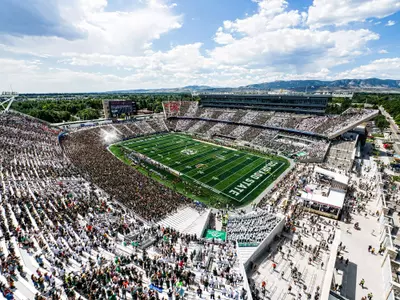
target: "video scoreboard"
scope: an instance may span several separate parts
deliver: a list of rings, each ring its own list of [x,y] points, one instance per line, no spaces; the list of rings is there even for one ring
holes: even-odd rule
[[[106,100],[103,105],[105,113],[106,118],[118,118],[122,116],[129,116],[133,115],[137,113],[137,109],[136,102],[131,100]]]

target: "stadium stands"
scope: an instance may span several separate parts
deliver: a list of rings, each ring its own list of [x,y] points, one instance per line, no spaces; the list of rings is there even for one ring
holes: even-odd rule
[[[81,132],[75,132],[68,137],[63,144],[66,152],[68,156],[75,165],[79,167],[82,172],[89,175],[93,183],[97,184],[108,193],[114,196],[128,207],[133,209],[141,216],[147,220],[152,221],[157,221],[156,218],[161,218],[167,214],[176,210],[180,206],[188,202],[188,199],[177,193],[172,191],[139,172],[133,172],[132,168],[111,155],[107,149],[101,136],[106,129],[102,128],[94,128]],[[150,132],[150,127],[147,123],[141,122],[141,125],[146,124],[145,132]],[[136,130],[136,136],[142,133]],[[122,139],[118,138],[112,142],[115,142]],[[110,176],[110,174],[115,174],[115,176]],[[156,202],[154,199],[160,199]],[[117,125],[116,128],[122,127]]]
[[[254,246],[262,242],[269,234],[273,230],[280,220],[276,215],[271,214],[267,211],[263,210],[259,210],[243,215],[231,215],[228,221],[227,230],[227,239],[233,241],[237,241],[239,245],[249,243]]]
[[[112,161],[112,170],[106,161],[112,158],[102,143],[104,130],[125,136],[144,133],[131,123],[85,129],[73,133],[63,142],[67,155],[80,169],[71,164],[62,151],[57,139],[57,132],[46,125],[30,118],[11,113],[0,115],[0,220],[1,237],[0,244],[0,257],[1,261],[0,290],[7,299],[143,299],[167,297],[170,289],[176,295],[194,297],[196,288],[201,288],[203,295],[227,298],[239,297],[246,299],[246,294],[234,244],[220,242],[216,244],[202,240],[193,232],[199,232],[199,227],[189,223],[184,234],[165,226],[148,226],[132,213],[155,220],[183,205],[196,215],[196,211],[187,206],[188,201],[140,175],[129,172],[133,177],[128,186],[118,161]],[[197,219],[208,217],[209,210],[203,210]],[[102,184],[112,195],[95,185],[94,180]],[[129,192],[132,197],[132,205],[124,200]],[[118,184],[119,191],[110,188],[110,184]],[[154,129],[163,125],[147,122]],[[151,201],[146,200],[151,190]],[[134,207],[133,212],[124,206]],[[150,131],[143,121],[145,131]],[[156,275],[161,273],[166,275],[162,278]],[[134,201],[136,195],[140,201]]]
[[[329,116],[302,115],[286,112],[260,111],[215,107],[199,107],[198,102],[180,102],[180,108],[179,116],[186,119],[167,118],[167,124],[171,130],[200,134],[207,136],[211,139],[214,135],[235,140],[247,142],[251,145],[270,149],[277,153],[303,161],[323,162],[330,144],[327,139],[334,138],[365,121],[377,115],[377,110],[355,109],[349,109],[341,115]],[[344,132],[341,128],[347,128]]]
[[[260,111],[244,110],[239,110],[225,109],[225,114],[223,108],[207,108],[199,107],[197,102],[181,102],[181,107],[187,107],[187,110],[183,110],[179,115],[180,117],[201,119],[203,118],[238,123],[244,125],[257,125],[270,127],[275,129],[307,132],[311,134],[324,136],[333,138],[342,133],[343,128],[347,131],[361,123],[372,118],[378,114],[378,110],[362,109],[349,109],[341,115],[327,116],[303,115],[285,112]],[[213,115],[216,112],[220,113],[215,119]],[[167,117],[175,117],[172,115],[167,115]]]
[[[325,164],[326,165],[331,168],[340,170],[349,171],[353,165],[354,159],[355,159],[356,145],[359,137],[355,134],[349,134],[347,133],[345,137],[337,138],[334,140],[332,142],[326,157]]]

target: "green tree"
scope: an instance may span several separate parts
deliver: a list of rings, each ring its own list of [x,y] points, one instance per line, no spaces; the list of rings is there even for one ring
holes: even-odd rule
[[[374,119],[375,123],[375,124],[380,130],[382,132],[389,127],[390,124],[389,123],[383,115],[379,115]]]
[[[78,115],[81,119],[86,120],[96,119],[100,117],[100,114],[98,110],[91,108],[86,108],[78,112]]]

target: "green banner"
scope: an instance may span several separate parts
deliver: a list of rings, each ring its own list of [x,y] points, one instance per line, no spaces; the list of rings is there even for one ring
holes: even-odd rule
[[[224,241],[226,240],[226,232],[222,231],[213,230],[209,229],[206,233],[205,238],[210,240],[212,239],[216,239]]]
[[[303,151],[298,153],[297,152],[296,156],[300,157],[308,155],[306,154],[308,153]]]

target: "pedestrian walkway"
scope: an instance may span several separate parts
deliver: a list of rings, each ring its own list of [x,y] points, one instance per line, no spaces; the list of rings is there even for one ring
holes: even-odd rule
[[[340,226],[342,233],[341,243],[346,249],[339,254],[334,276],[337,283],[342,285],[341,294],[349,299],[360,299],[370,293],[374,294],[374,299],[384,299],[384,285],[381,269],[383,256],[378,253],[380,246],[379,240],[380,232],[380,225],[375,213],[379,208],[375,199],[368,199],[367,197],[362,201],[365,206],[365,210],[358,211],[354,210],[351,223],[341,223]],[[368,184],[367,186],[374,196],[375,187],[374,189],[375,181],[373,180],[376,170],[376,165],[374,161],[368,158],[363,160],[363,168],[360,179],[354,173],[352,180],[355,184],[354,188],[358,191],[362,190],[356,184],[362,182]],[[343,255],[343,261],[350,260],[347,266],[339,260]],[[374,254],[367,250],[370,246],[375,249]],[[353,227],[355,223],[359,224],[359,231]],[[363,287],[359,284],[363,278],[365,282]]]
[[[331,243],[326,243],[327,240],[331,241],[333,235],[336,230],[333,221],[326,218],[314,216],[308,213],[304,213],[304,217],[300,219],[296,226],[295,234],[285,234],[283,238],[275,242],[271,246],[271,253],[257,265],[251,277],[251,281],[259,292],[261,298],[273,300],[290,299],[294,297],[299,297],[299,299],[308,299],[320,293],[325,278],[326,268],[329,259]],[[265,293],[263,288],[265,282]]]

